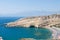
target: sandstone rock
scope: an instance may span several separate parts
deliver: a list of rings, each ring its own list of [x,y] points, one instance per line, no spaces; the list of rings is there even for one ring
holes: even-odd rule
[[[23,38],[21,39],[19,40],[35,40],[37,39],[29,38]]]
[[[22,18],[14,22],[7,23],[7,27],[8,26],[12,27],[10,26],[14,27],[12,26],[18,26],[29,27],[30,25],[34,25],[36,27],[44,27],[48,26],[48,27],[58,24],[60,24],[60,14],[52,14],[54,15],[42,16],[38,16],[32,17]]]

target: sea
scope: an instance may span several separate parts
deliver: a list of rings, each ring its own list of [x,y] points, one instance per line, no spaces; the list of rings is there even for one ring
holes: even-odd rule
[[[4,38],[2,39],[5,40],[21,40],[21,38],[33,38],[37,40],[41,40],[39,39],[45,40],[53,38],[52,37],[52,32],[50,30],[43,28],[29,28],[17,27],[6,27],[6,23],[13,22],[21,18],[19,17],[0,17],[0,37]]]

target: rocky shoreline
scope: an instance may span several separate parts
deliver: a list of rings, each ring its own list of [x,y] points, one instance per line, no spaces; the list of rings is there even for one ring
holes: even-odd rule
[[[22,18],[14,22],[7,23],[7,26],[10,27],[17,27],[15,26],[20,27],[28,27],[29,28],[31,26],[38,27],[36,28],[41,27],[46,28],[52,31],[53,40],[54,39],[60,39],[60,30],[59,31],[60,28],[60,14],[52,14],[54,15],[42,16],[38,16],[32,17]],[[57,29],[58,27],[59,29]]]
[[[17,26],[20,27],[18,26],[28,27],[32,25],[34,25],[36,27],[44,27],[49,26],[47,27],[56,26],[57,24],[57,27],[59,23],[60,25],[60,14],[54,14],[52,15],[44,16],[40,16],[30,17],[18,19],[17,21],[8,23],[7,22],[7,26],[12,27],[10,26],[14,27],[12,26]]]

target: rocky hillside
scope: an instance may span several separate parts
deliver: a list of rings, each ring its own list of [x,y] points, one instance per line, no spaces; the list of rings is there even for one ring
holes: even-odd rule
[[[14,22],[7,23],[7,26],[14,27],[14,26],[18,26],[29,27],[32,25],[36,27],[49,27],[56,26],[60,27],[60,14],[52,14],[54,15],[42,16],[38,16],[32,17],[22,18]]]
[[[42,16],[38,16],[32,17],[22,18],[18,20],[17,20],[14,22],[7,23],[7,27],[32,27],[30,26],[35,27],[43,27],[49,29],[51,32],[52,30],[52,39],[60,39],[60,14],[52,14],[54,15]],[[24,38],[23,40],[25,40]]]

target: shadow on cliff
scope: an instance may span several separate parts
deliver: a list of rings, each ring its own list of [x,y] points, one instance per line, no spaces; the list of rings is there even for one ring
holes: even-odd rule
[[[29,28],[35,28],[35,26],[34,25],[30,25]]]

